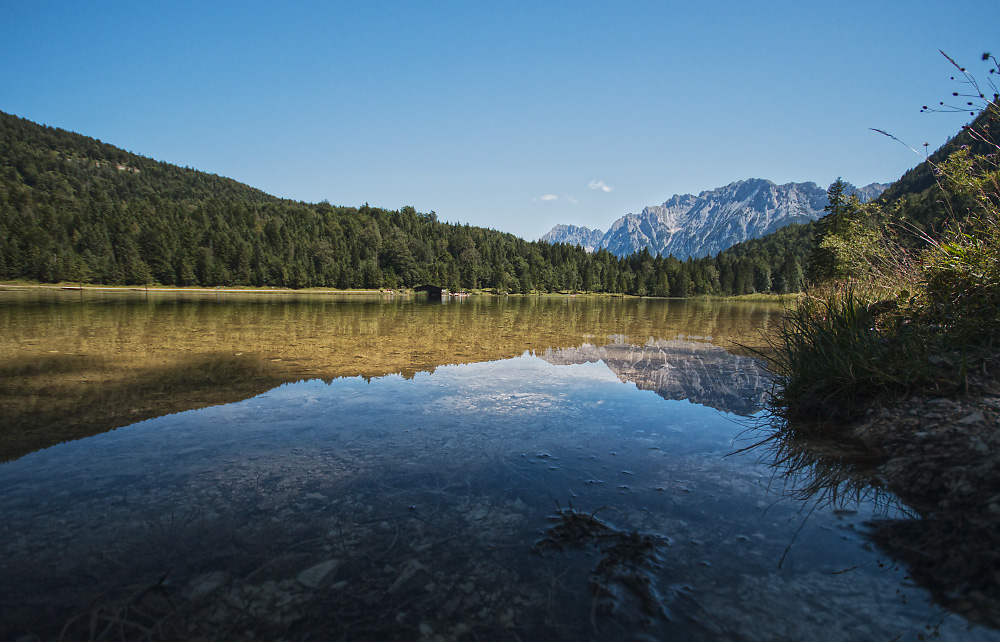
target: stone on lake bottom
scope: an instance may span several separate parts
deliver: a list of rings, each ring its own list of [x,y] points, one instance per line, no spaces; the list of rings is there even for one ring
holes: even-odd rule
[[[317,589],[331,582],[341,562],[336,559],[331,559],[317,564],[301,572],[297,577],[298,582],[307,587],[313,589]]]
[[[186,591],[187,598],[193,601],[202,598],[228,582],[230,578],[228,573],[224,571],[213,571],[201,575],[192,580],[188,585]]]

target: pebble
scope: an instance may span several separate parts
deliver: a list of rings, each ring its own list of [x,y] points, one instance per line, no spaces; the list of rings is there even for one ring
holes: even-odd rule
[[[256,504],[256,508],[262,511],[266,511],[274,509],[278,504],[276,500],[269,498],[262,500]]]
[[[204,597],[228,582],[230,578],[229,574],[224,571],[213,571],[201,575],[192,580],[188,585],[185,592],[188,599],[194,601]]]
[[[401,591],[405,592],[426,585],[431,579],[430,574],[426,567],[420,562],[416,560],[410,560],[403,565],[398,577],[387,591],[391,594]]]
[[[308,588],[318,589],[331,581],[341,563],[339,559],[331,559],[319,563],[301,572],[297,577],[297,581]]]
[[[977,410],[957,421],[958,424],[968,425],[978,423],[985,422],[985,418],[981,410]]]

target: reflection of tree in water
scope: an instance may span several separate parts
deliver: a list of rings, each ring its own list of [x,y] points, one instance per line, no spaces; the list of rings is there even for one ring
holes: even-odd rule
[[[764,304],[664,300],[471,297],[460,303],[427,305],[402,296],[392,299],[270,295],[203,295],[159,293],[72,294],[57,292],[3,293],[0,322],[9,341],[0,342],[0,411],[7,423],[0,435],[0,461],[12,460],[38,449],[168,414],[246,399],[286,382],[359,376],[369,378],[398,374],[408,378],[444,365],[491,361],[605,340],[614,334],[631,343],[681,334],[712,335],[717,343],[760,344],[760,333],[780,307]]]
[[[906,484],[906,475],[885,476],[886,457],[874,452],[858,440],[820,438],[780,425],[779,420],[768,418],[766,427],[756,426],[752,429],[758,440],[742,451],[756,452],[774,471],[773,483],[784,496],[818,507],[850,509],[865,501],[903,516],[894,518],[885,517],[869,522],[869,537],[880,549],[906,565],[913,581],[928,591],[937,603],[974,623],[1000,629],[1000,534],[996,513],[990,510],[983,494],[996,495],[1000,489],[992,488],[957,497],[944,483],[918,486]],[[940,490],[936,493],[927,491],[936,487]],[[913,475],[922,473],[914,468]]]

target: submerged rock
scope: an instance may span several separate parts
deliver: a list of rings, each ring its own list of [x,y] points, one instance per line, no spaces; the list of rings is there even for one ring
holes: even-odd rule
[[[389,588],[388,591],[391,595],[400,592],[409,592],[417,589],[432,581],[432,576],[426,567],[420,562],[416,560],[409,560],[403,565],[397,578]]]
[[[330,584],[334,578],[335,574],[341,563],[339,559],[331,559],[319,563],[299,573],[297,577],[298,582],[307,588],[318,589]]]
[[[229,572],[221,571],[213,571],[201,575],[192,580],[188,585],[185,591],[185,595],[189,600],[196,601],[208,595],[220,587],[229,582],[230,578]]]

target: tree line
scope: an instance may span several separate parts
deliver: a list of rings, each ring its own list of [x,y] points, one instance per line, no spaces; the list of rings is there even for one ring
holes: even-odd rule
[[[673,297],[796,292],[804,286],[813,225],[791,225],[765,238],[744,242],[713,257],[685,260],[651,255],[648,250],[620,258],[603,249],[590,254],[578,246],[525,240],[492,229],[440,222],[434,212],[421,214],[410,207],[392,210],[368,206],[350,207],[282,200],[230,179],[149,159],[85,136],[37,124],[0,111],[0,279],[130,285],[273,286],[296,288],[402,288],[430,282],[455,290],[481,288],[513,293],[584,291]]]

